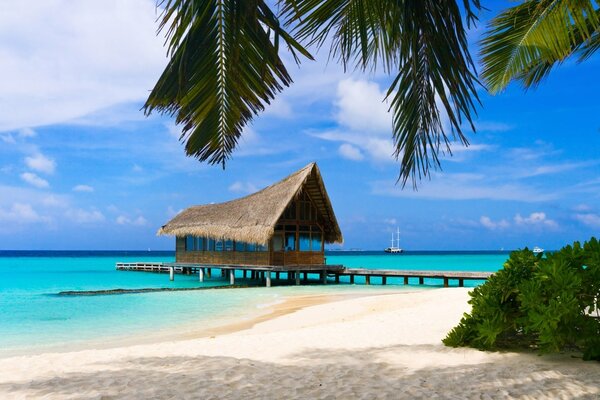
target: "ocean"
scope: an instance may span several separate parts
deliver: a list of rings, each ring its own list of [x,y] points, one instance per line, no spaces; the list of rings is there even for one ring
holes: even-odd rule
[[[222,290],[179,291],[95,296],[58,296],[60,291],[87,290],[157,288],[190,288],[228,285],[228,281],[217,274],[200,284],[196,275],[177,275],[172,283],[166,274],[114,270],[116,263],[140,261],[151,262],[174,261],[174,252],[52,251],[0,251],[0,357],[97,346],[115,345],[124,341],[135,342],[136,338],[168,337],[174,332],[191,334],[245,319],[251,319],[267,312],[269,306],[282,301],[289,296],[320,293],[381,292],[389,290],[407,290],[400,280],[389,279],[385,288],[376,279],[371,286],[362,285],[359,279],[354,286],[344,281],[339,285],[332,284],[325,286],[316,284],[304,286],[276,286],[269,288],[257,287]],[[392,269],[472,271],[495,271],[501,268],[509,252],[410,252],[400,255],[391,255],[380,252],[334,252],[326,254],[327,264],[342,264],[349,267]],[[441,286],[441,281],[427,279],[424,284],[432,288]],[[466,286],[481,283],[465,281]],[[239,276],[236,283],[245,283]]]

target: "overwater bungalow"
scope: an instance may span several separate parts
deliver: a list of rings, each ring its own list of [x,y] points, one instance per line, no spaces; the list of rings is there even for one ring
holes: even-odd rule
[[[260,191],[242,198],[222,203],[193,206],[181,212],[159,230],[158,235],[174,235],[176,239],[176,262],[219,265],[296,266],[321,265],[325,264],[324,249],[325,243],[343,243],[343,237],[319,170],[314,162],[280,181]]]

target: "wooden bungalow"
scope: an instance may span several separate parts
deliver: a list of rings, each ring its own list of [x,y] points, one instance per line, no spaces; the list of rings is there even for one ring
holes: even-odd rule
[[[265,265],[283,266],[306,265],[321,265],[325,263],[324,252],[324,243],[342,243],[343,237],[318,168],[314,162],[280,181],[260,191],[242,198],[222,203],[196,206],[191,207],[181,212],[159,230],[158,235],[176,235],[176,262],[221,265]]]

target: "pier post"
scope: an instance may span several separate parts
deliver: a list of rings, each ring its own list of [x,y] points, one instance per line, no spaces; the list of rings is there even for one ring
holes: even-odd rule
[[[386,285],[387,283],[387,278],[386,276],[382,276],[382,285]]]
[[[198,267],[199,275],[199,282],[204,282],[204,268],[200,267],[199,269]]]
[[[230,269],[229,272],[230,284],[233,285],[235,284],[235,271],[234,269]]]
[[[423,277],[419,277],[419,284],[422,285],[424,284],[424,279]]]
[[[459,283],[459,287],[464,287],[464,279],[460,278],[458,281]]]
[[[280,278],[280,272],[276,272],[275,275],[275,279],[279,280]]]
[[[335,277],[335,283],[339,283],[340,282],[340,278],[339,274],[336,274]]]
[[[174,267],[169,267],[169,277],[170,281],[173,281],[174,279]]]
[[[350,277],[350,283],[352,284],[356,283],[353,281],[355,281],[355,277],[352,273],[349,277]]]
[[[324,269],[321,273],[321,277],[322,281],[323,284],[327,284],[327,274],[325,270]]]
[[[267,271],[266,274],[266,287],[271,287],[271,271]]]
[[[409,278],[410,277],[406,276],[404,278],[404,285],[409,285]]]
[[[303,279],[304,283],[307,283],[308,281],[308,272],[304,272],[303,275]]]
[[[300,285],[300,272],[294,272],[295,279],[295,283],[296,285]]]
[[[444,277],[444,282],[443,286],[446,288],[449,287],[449,279],[446,277]]]
[[[366,285],[370,285],[370,276],[368,275],[365,276],[366,284]]]
[[[206,274],[207,278],[211,278],[211,268],[207,268]]]

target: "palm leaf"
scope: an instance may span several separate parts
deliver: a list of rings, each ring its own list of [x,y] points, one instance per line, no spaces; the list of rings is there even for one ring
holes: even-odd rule
[[[147,115],[155,110],[176,116],[176,124],[182,124],[181,140],[186,142],[186,153],[201,160],[224,165],[236,146],[244,126],[272,100],[278,92],[293,81],[279,56],[279,43],[282,39],[298,62],[297,52],[312,59],[308,52],[281,27],[277,18],[263,0],[167,0],[162,3],[164,7],[159,30],[166,30],[167,46],[171,58],[143,107]]]
[[[460,9],[454,0],[289,0],[284,2],[283,12],[289,24],[294,26],[293,33],[298,40],[321,46],[329,39],[331,43],[330,56],[337,59],[346,67],[351,65],[363,69],[374,68],[381,62],[386,72],[394,72],[396,78],[388,90],[393,114],[393,136],[396,149],[394,156],[401,161],[399,180],[405,184],[410,177],[415,185],[417,180],[429,174],[430,168],[437,168],[440,164],[438,154],[444,151],[450,152],[449,142],[452,137],[467,145],[468,141],[463,133],[463,120],[467,121],[473,130],[472,120],[478,96],[476,90],[477,81],[474,66],[468,52],[465,30]],[[466,11],[468,21],[472,22],[475,17],[473,10],[481,8],[479,2],[464,0],[463,4]],[[443,123],[442,111],[437,107],[438,100],[449,120],[449,127]]]
[[[529,0],[522,4],[505,11],[491,21],[481,43],[482,47],[481,53],[484,66],[482,76],[490,91],[497,92],[503,89],[514,79],[521,81],[525,87],[537,84],[549,73],[553,65],[561,62],[591,40],[597,35],[600,20],[597,8],[597,1],[591,0]]]

